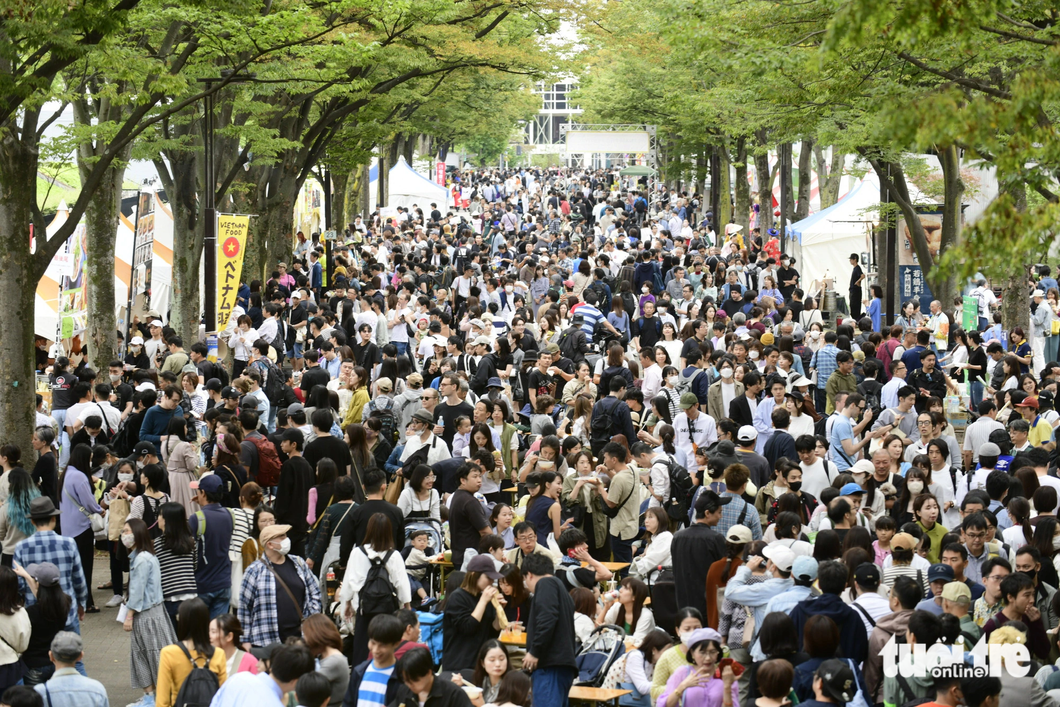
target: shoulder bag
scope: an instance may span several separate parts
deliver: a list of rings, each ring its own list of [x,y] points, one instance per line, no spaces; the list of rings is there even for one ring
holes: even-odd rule
[[[68,491],[64,489],[64,493],[70,501],[76,505],[78,509],[89,521],[93,533],[100,533],[106,529],[106,524],[102,515],[98,513],[91,513],[74,498]]]

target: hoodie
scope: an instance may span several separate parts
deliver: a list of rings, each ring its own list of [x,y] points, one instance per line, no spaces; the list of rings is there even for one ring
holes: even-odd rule
[[[904,637],[906,633],[909,619],[913,611],[904,609],[879,619],[869,638],[869,655],[864,668],[864,672],[867,688],[866,698],[870,704],[882,702],[883,694],[882,651],[884,646],[892,636]]]
[[[651,261],[639,262],[635,265],[634,272],[634,292],[639,293],[643,284],[646,283],[654,290],[654,267]]]
[[[819,597],[808,599],[796,605],[790,613],[799,638],[799,646],[803,641],[803,629],[806,622],[811,616],[822,614],[831,618],[840,629],[840,657],[849,658],[860,664],[865,660],[868,654],[867,637],[859,613],[844,602],[839,595],[832,594],[824,594]]]

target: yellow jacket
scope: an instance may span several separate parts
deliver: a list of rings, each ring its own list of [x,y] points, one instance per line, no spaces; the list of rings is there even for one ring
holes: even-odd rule
[[[159,659],[159,670],[156,689],[156,707],[174,707],[179,691],[185,680],[191,672],[192,666],[179,645],[171,645],[162,649]],[[209,669],[217,675],[219,685],[223,685],[227,677],[227,660],[223,649],[215,649],[212,657],[209,662]],[[197,650],[190,650],[191,655],[197,664],[205,658]]]
[[[347,409],[347,413],[343,421],[342,426],[344,429],[349,424],[362,422],[362,415],[365,405],[370,402],[370,397],[366,387],[360,387],[354,391]]]

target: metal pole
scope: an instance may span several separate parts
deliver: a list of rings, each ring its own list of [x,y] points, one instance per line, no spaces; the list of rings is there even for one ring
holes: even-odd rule
[[[329,231],[338,226],[332,224],[332,183],[330,171],[326,168],[323,175],[324,181],[323,187],[324,195],[324,211],[325,231]],[[333,272],[332,251],[332,242],[325,232],[325,243],[324,281],[329,287],[331,284],[331,273]]]
[[[205,127],[203,136],[205,171],[204,207],[203,211],[204,225],[204,308],[205,328],[207,332],[216,332],[219,328],[217,324],[217,246],[215,194],[216,180],[214,157],[214,126],[213,121],[214,95],[211,91],[204,97],[205,105]],[[206,79],[207,88],[211,88],[211,81]]]

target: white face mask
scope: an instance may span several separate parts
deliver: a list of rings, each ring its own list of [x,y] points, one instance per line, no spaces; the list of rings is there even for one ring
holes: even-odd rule
[[[725,379],[733,378],[733,369],[727,367],[721,369],[720,372],[721,377]]]
[[[280,548],[274,550],[282,556],[286,556],[289,552],[291,548],[291,542],[290,538],[284,538],[281,542]]]
[[[911,495],[916,495],[923,491],[924,486],[923,482],[919,481],[910,481],[907,485]]]
[[[690,638],[693,632],[693,631],[680,632],[679,637],[682,643],[687,646],[687,642]]]
[[[121,540],[123,544],[126,548],[132,548],[135,542],[133,534],[121,534]]]
[[[505,286],[505,292],[509,294],[513,293],[515,287],[511,286]]]
[[[110,377],[109,375],[111,381],[116,383],[120,381],[122,377],[121,374],[110,374]]]
[[[756,350],[751,350],[749,353],[749,357],[753,360],[757,360],[759,357],[759,352]]]
[[[678,376],[669,376],[667,379],[667,383],[672,386],[676,386],[678,382]]]
[[[1054,549],[1060,550],[1060,536],[1055,536],[1052,541],[1052,545]]]
[[[120,472],[117,476],[119,482],[128,482],[133,480],[135,474],[129,473],[121,474]]]
[[[810,338],[816,341],[816,340],[820,338],[820,332],[816,330],[809,332],[809,334]]]
[[[646,287],[644,287],[643,286],[642,291],[644,294],[648,294],[650,292],[650,288]]]

